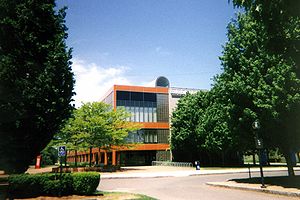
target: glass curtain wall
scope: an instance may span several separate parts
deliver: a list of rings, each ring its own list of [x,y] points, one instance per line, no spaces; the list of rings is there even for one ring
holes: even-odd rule
[[[126,120],[136,122],[168,122],[169,118],[168,109],[168,94],[161,94],[149,93],[139,92],[117,91],[117,107],[125,107],[126,110],[131,113],[131,117]]]
[[[134,132],[130,132],[126,140],[129,143],[157,143],[168,144],[169,138],[169,130],[167,129],[142,129]]]

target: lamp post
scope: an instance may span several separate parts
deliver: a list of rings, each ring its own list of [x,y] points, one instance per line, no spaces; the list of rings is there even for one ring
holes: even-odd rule
[[[260,138],[258,133],[261,126],[260,125],[260,124],[259,120],[255,120],[252,125],[253,131],[254,129],[255,137],[255,141],[256,147],[259,151],[259,159],[260,167],[261,183],[261,188],[266,188],[265,184],[264,183],[264,177],[262,163],[262,159],[263,143],[263,139],[261,137]]]

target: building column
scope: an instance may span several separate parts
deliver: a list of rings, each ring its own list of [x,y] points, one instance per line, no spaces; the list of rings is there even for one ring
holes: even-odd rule
[[[102,162],[101,157],[101,152],[100,151],[98,152],[99,164]]]
[[[107,165],[108,164],[107,151],[105,151],[104,154],[104,165]]]
[[[117,155],[117,165],[120,165],[121,152],[118,152]]]
[[[112,152],[112,165],[116,165],[116,152],[114,149]]]

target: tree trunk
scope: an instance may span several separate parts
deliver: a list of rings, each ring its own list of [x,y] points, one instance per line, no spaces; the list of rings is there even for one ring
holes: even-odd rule
[[[254,150],[252,154],[253,161],[253,165],[256,165],[255,152]]]
[[[92,163],[92,147],[90,147],[90,156],[89,163],[89,167],[91,167]]]
[[[289,178],[290,177],[294,177],[295,175],[293,167],[293,164],[291,158],[290,151],[288,150],[284,150],[283,153],[286,160],[288,171]]]
[[[225,152],[223,151],[221,152],[222,160],[222,165],[224,168],[225,164]]]
[[[212,158],[211,153],[208,152],[209,164],[211,167],[212,165]]]
[[[264,150],[266,151],[267,161],[267,165],[270,166],[271,164],[270,165],[269,153],[269,149]]]

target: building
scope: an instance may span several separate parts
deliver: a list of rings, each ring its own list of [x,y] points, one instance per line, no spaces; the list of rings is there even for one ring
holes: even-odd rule
[[[139,123],[141,127],[141,130],[129,134],[127,140],[131,147],[115,147],[109,151],[98,148],[93,148],[93,158],[92,162],[116,165],[151,165],[151,161],[171,161],[169,140],[170,134],[170,121],[171,111],[174,109],[179,98],[184,95],[188,91],[192,93],[199,91],[195,89],[177,88],[169,88],[170,84],[168,79],[164,77],[158,77],[154,82],[153,87],[114,85],[107,93],[102,101],[111,105],[115,110],[119,107],[124,107],[132,115],[127,120],[132,122]],[[77,162],[89,162],[89,152],[82,152],[78,154]],[[75,161],[74,155],[69,157],[69,161]]]

